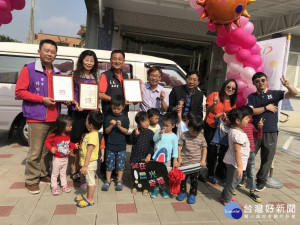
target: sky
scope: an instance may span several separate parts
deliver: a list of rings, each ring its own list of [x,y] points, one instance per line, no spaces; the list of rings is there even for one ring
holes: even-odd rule
[[[42,32],[47,34],[66,35],[64,36],[78,37],[77,33],[80,29],[80,24],[86,24],[86,14],[87,16],[86,8],[84,0],[35,0],[34,25],[34,32],[37,33]],[[24,9],[20,10],[16,10],[12,11],[13,19],[11,23],[7,24],[3,24],[0,28],[0,35],[5,35],[17,40],[21,42],[25,42],[28,37],[30,20],[31,0],[26,0],[26,5]]]

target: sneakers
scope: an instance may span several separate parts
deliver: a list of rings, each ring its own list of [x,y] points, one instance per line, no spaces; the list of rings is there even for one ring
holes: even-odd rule
[[[177,195],[176,199],[179,201],[181,201],[186,200],[184,199],[188,196],[186,195],[188,194],[181,192]]]
[[[250,198],[254,200],[255,202],[260,203],[262,202],[262,199],[257,195],[253,192],[250,192]]]
[[[169,196],[166,190],[167,189],[162,189],[162,192],[161,193],[163,198],[165,199],[169,198]]]
[[[79,188],[85,191],[87,190],[87,184],[86,183],[82,183]]]
[[[189,204],[195,204],[196,200],[196,196],[191,194],[190,194],[187,201]]]
[[[25,186],[30,194],[39,194],[40,193],[39,184],[33,184],[31,185],[25,184]]]
[[[44,176],[46,177],[41,177],[40,180],[40,182],[49,183],[51,183],[51,177],[49,176]]]
[[[151,194],[151,198],[157,198],[159,191],[159,189],[158,188],[154,188],[153,192]]]
[[[214,176],[209,176],[208,179],[209,182],[213,184],[216,184],[218,182],[218,178],[217,180]]]
[[[254,190],[259,192],[262,191],[266,188],[266,185],[264,184],[257,184],[257,188]]]

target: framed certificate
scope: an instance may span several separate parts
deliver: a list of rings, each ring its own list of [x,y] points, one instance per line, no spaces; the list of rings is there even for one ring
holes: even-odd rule
[[[142,90],[141,85],[141,80],[139,79],[124,79],[123,82],[123,89],[126,102],[127,101],[131,103],[136,103],[143,102]]]
[[[69,75],[52,75],[53,89],[53,99],[58,102],[74,101],[74,91],[73,76]]]
[[[79,88],[79,106],[85,110],[93,110],[98,109],[99,102],[98,99],[99,94],[98,91],[98,86],[97,84],[85,83],[80,83]]]

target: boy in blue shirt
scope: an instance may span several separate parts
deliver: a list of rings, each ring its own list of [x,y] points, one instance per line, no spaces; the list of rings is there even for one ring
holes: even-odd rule
[[[112,171],[116,168],[118,172],[118,176],[116,188],[116,191],[123,191],[123,183],[122,179],[125,162],[126,154],[126,139],[125,137],[128,132],[129,126],[129,120],[128,116],[122,113],[125,107],[125,98],[121,95],[114,95],[111,100],[111,105],[112,113],[108,114],[105,119],[104,126],[104,131],[108,136],[106,146],[106,153],[105,157],[106,161],[106,180],[102,187],[102,191],[108,191],[109,187],[111,183],[111,177]]]
[[[173,157],[173,167],[177,167],[179,166],[178,161],[178,140],[176,135],[172,131],[176,124],[176,115],[175,115],[171,113],[166,113],[162,118],[162,129],[156,132],[153,138],[153,140],[155,143],[153,159],[158,162],[160,162],[164,163],[167,167],[171,167],[171,160]],[[167,192],[166,191],[166,184],[164,184],[160,187],[162,187],[162,197],[164,198],[168,198],[169,196]],[[155,187],[151,195],[152,198],[156,198],[159,192],[159,187]]]

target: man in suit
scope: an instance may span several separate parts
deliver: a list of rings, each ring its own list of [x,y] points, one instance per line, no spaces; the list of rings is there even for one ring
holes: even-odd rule
[[[188,113],[192,111],[197,112],[201,117],[202,120],[203,118],[203,108],[202,104],[203,100],[203,93],[197,88],[199,84],[200,80],[200,76],[198,71],[189,71],[191,72],[187,73],[186,80],[186,85],[184,85],[178,86],[173,88],[169,96],[169,104],[168,111],[171,112],[175,111],[176,113],[179,109],[179,102],[180,100],[184,100],[184,104],[182,110],[182,117],[183,119],[187,117]]]

